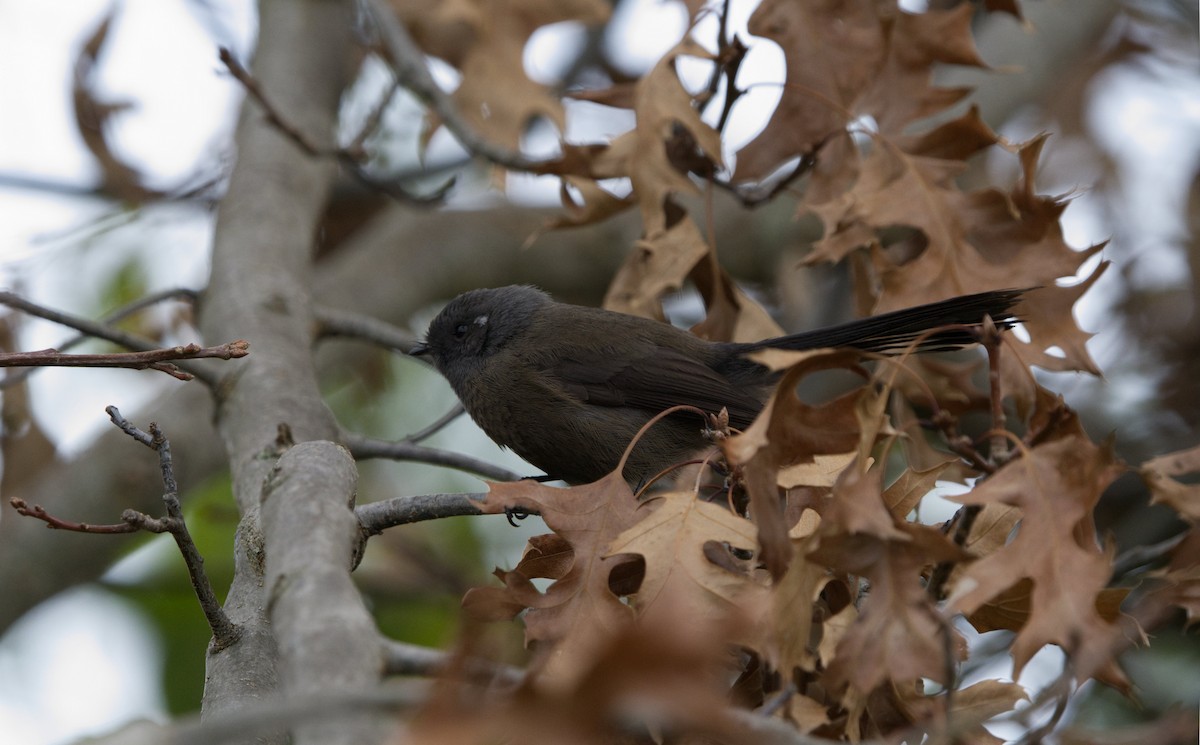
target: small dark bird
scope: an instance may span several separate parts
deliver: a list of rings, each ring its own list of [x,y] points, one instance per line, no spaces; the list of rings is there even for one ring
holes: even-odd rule
[[[979,325],[987,314],[1001,328],[1018,322],[1011,312],[1024,290],[1002,290],[959,297],[806,332],[750,343],[713,343],[665,323],[595,308],[558,303],[533,286],[510,286],[469,291],[454,298],[430,324],[426,340],[409,353],[428,356],[448,380],[472,419],[498,444],[511,449],[550,476],[572,483],[594,482],[615,469],[631,439],[649,419],[671,406],[690,405],[713,414],[726,407],[732,427],[746,428],[758,413],[779,376],[745,357],[746,353],[766,348],[801,350],[828,347],[848,347],[867,352],[898,353],[927,331],[945,325]],[[706,444],[696,417],[671,416],[652,427],[633,449],[623,475],[634,483],[695,456]],[[954,349],[974,342],[972,334],[962,329],[931,334],[917,347],[922,351]]]

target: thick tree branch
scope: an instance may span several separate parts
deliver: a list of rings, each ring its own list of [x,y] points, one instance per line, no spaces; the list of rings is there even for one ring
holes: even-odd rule
[[[239,529],[239,563],[225,609],[248,632],[239,644],[210,655],[204,707],[206,717],[219,717],[275,694],[276,678],[284,694],[323,690],[356,691],[378,685],[381,667],[377,634],[349,576],[352,551],[358,544],[357,525],[345,502],[352,497],[353,466],[346,452],[334,446],[338,428],[321,395],[311,353],[316,323],[310,288],[316,239],[337,167],[331,159],[309,157],[262,116],[258,103],[246,100],[237,132],[238,158],[216,221],[210,282],[201,306],[200,327],[206,338],[229,338],[230,330],[255,344],[255,354],[233,375],[222,375],[216,420],[229,458],[234,496],[244,519]],[[339,105],[354,64],[350,35],[355,10],[350,0],[263,0],[258,45],[252,75],[294,125],[325,150],[332,145]],[[388,730],[378,719],[363,716],[347,723],[309,722],[291,732],[292,742],[330,745],[379,742]],[[287,424],[297,445],[280,456],[279,424]],[[305,585],[318,580],[327,595],[304,592]],[[318,469],[329,466],[331,481],[323,481]]]
[[[263,490],[262,512],[266,558],[265,578],[270,617],[281,659],[283,680],[291,695],[319,694],[331,690],[352,690],[377,681],[383,665],[380,648],[373,643],[379,635],[355,585],[349,579],[349,572],[359,538],[358,523],[352,510],[357,480],[356,467],[347,450],[331,442],[301,442],[287,451],[277,462]],[[317,743],[345,741],[345,723],[334,726],[314,723],[296,734]],[[359,729],[356,742],[373,742],[365,737],[371,728]]]

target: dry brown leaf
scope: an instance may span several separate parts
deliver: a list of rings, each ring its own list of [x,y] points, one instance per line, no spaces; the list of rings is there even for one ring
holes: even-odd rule
[[[599,0],[447,0],[434,4],[405,0],[391,0],[392,7],[410,30],[416,43],[427,53],[444,60],[462,73],[462,80],[452,95],[459,112],[475,131],[490,141],[515,149],[531,120],[543,116],[563,132],[565,122],[561,101],[546,86],[532,81],[524,72],[524,50],[532,34],[543,26],[568,20],[594,26],[605,21],[610,11],[608,4]]]
[[[903,520],[915,509],[923,497],[931,491],[940,477],[950,466],[949,462],[939,464],[925,470],[917,470],[909,467],[882,493],[882,501],[889,512],[896,520]]]
[[[822,622],[822,635],[817,647],[817,655],[823,667],[828,668],[835,657],[837,649],[843,639],[849,632],[859,617],[859,610],[852,604],[849,604]]]
[[[837,454],[824,454],[814,455],[811,463],[794,464],[780,469],[777,476],[777,484],[784,489],[790,489],[800,486],[816,486],[833,487],[839,476],[856,458],[857,452]]]
[[[832,579],[826,568],[807,559],[805,555],[816,539],[812,534],[792,541],[794,549],[790,566],[784,576],[769,589],[769,610],[758,625],[757,637],[750,645],[759,651],[768,664],[788,679],[796,668],[810,672],[816,670],[815,643],[813,635],[815,605],[824,587]]]
[[[795,695],[788,702],[786,712],[787,718],[793,723],[800,734],[807,734],[831,722],[825,705],[807,696]]]
[[[1111,558],[1097,546],[1091,514],[1104,488],[1124,470],[1111,451],[1110,444],[1100,448],[1078,434],[1041,445],[1007,465],[969,493],[949,498],[965,504],[1000,504],[1018,506],[1023,512],[1016,538],[1002,548],[970,565],[961,575],[948,602],[947,612],[971,614],[1024,579],[1034,582],[1030,615],[1011,647],[1016,675],[1042,646],[1053,643],[1065,648],[1080,678],[1090,677],[1108,666],[1114,627],[1103,620],[1096,609],[1097,597],[1104,590],[1111,572]]]
[[[144,187],[140,173],[117,152],[113,150],[108,131],[114,116],[132,108],[134,104],[127,100],[103,100],[97,96],[97,63],[108,40],[108,33],[116,11],[115,5],[104,17],[81,47],[75,61],[72,94],[72,101],[76,127],[81,139],[95,159],[103,180],[103,188],[122,200],[133,203],[140,203],[162,196],[160,192]]]
[[[667,202],[672,193],[699,194],[697,187],[671,160],[670,147],[682,138],[702,157],[719,166],[722,161],[720,135],[701,119],[690,95],[679,80],[675,67],[677,59],[684,56],[710,59],[711,55],[690,37],[686,37],[660,59],[653,69],[635,85],[634,104],[637,122],[634,130],[618,137],[607,148],[596,154],[591,166],[594,178],[628,177],[631,181],[634,196],[642,211],[645,238],[653,240],[674,222],[668,216]]]
[[[853,0],[846,2],[795,3],[784,0],[764,0],[754,12],[748,23],[748,33],[777,42],[785,57],[786,78],[779,104],[762,133],[738,152],[735,181],[761,180],[791,159],[812,151],[828,137],[842,129],[855,117],[855,103],[874,78],[884,57],[884,31],[876,10],[879,5],[869,0]]]
[[[949,623],[942,621],[936,608],[931,602],[921,580],[922,569],[930,564],[966,559],[966,555],[935,528],[900,521],[895,527],[900,539],[885,539],[868,533],[825,535],[808,558],[842,571],[867,578],[871,586],[859,618],[839,642],[833,659],[828,665],[827,676],[831,690],[842,690],[847,684],[861,693],[870,692],[886,680],[901,682],[925,677],[948,683],[947,672],[965,654],[965,645]]]
[[[1170,551],[1170,559],[1166,567],[1151,573],[1162,584],[1150,592],[1156,600],[1167,605],[1176,606],[1184,610],[1186,615],[1186,625],[1190,626],[1200,620],[1200,530],[1193,525],[1187,532],[1182,541]]]
[[[1004,740],[990,735],[982,725],[991,718],[1012,711],[1020,702],[1030,700],[1026,692],[1018,683],[997,680],[984,680],[954,692],[952,709],[948,723],[943,716],[944,702],[943,698],[920,695],[903,697],[903,705],[912,720],[918,722],[934,722],[937,726],[925,728],[930,737],[929,743],[942,743],[951,742],[963,745],[1002,745]]]
[[[937,357],[914,355],[905,360],[904,364],[911,373],[897,377],[896,388],[906,399],[922,407],[930,407],[935,400],[939,407],[951,413],[959,414],[971,410],[985,410],[990,403],[989,393],[978,386],[974,379],[986,362],[982,358],[966,361],[953,361]]]
[[[884,539],[904,541],[908,538],[896,525],[897,521],[884,502],[882,483],[883,468],[879,466],[868,469],[857,461],[842,472],[834,486],[831,500],[823,515],[825,529],[832,532],[851,534],[865,533]]]
[[[486,500],[479,506],[486,514],[502,514],[516,509],[539,513],[560,539],[543,539],[538,551],[558,555],[568,546],[573,554],[570,568],[563,574],[562,558],[540,564],[524,561],[517,570],[497,573],[505,587],[474,588],[464,599],[464,607],[486,618],[502,617],[503,612],[527,610],[523,617],[527,643],[537,643],[540,677],[565,683],[587,666],[598,647],[633,619],[632,610],[609,589],[610,575],[616,566],[628,561],[630,557],[604,556],[609,542],[638,520],[637,501],[618,471],[592,484],[560,489],[529,481],[491,484]],[[539,576],[556,580],[543,592],[538,591],[531,581]],[[524,574],[539,565],[545,570],[540,574]]]
[[[934,65],[944,63],[983,67],[969,30],[975,8],[965,3],[947,11],[932,10],[918,14],[900,12],[893,3],[848,2],[789,3],[768,1],[761,4],[749,21],[749,32],[775,41],[785,53],[786,78],[780,101],[765,130],[739,152],[735,181],[761,180],[792,159],[813,152],[836,138],[856,117],[868,115],[884,136],[899,136],[913,121],[925,118],[959,102],[970,90],[933,88],[930,84]],[[959,153],[972,139],[983,143],[985,127],[979,122],[970,133],[958,130],[959,140],[946,151],[937,146],[948,142],[948,135],[934,136],[930,142],[914,145],[930,153]],[[838,182],[854,171],[853,158],[834,157],[834,166],[827,166],[820,180]],[[837,192],[823,186],[819,191],[823,200]]]
[[[647,613],[664,592],[671,597],[672,610],[694,621],[727,618],[730,609],[766,591],[764,585],[746,572],[736,572],[714,563],[706,556],[705,549],[709,543],[752,551],[756,548],[756,525],[730,512],[727,507],[699,500],[693,492],[670,492],[653,495],[640,505],[636,514],[637,522],[613,539],[607,548],[610,555],[640,554],[645,559],[645,577],[633,600],[641,615]]]
[[[820,406],[810,406],[799,399],[795,392],[797,384],[807,375],[825,370],[846,369],[863,374],[857,363],[857,355],[848,351],[781,354],[768,350],[754,355],[754,360],[764,364],[783,361],[795,362],[783,376],[775,391],[751,426],[722,444],[731,465],[742,466],[746,488],[750,498],[750,512],[759,529],[758,536],[762,560],[774,579],[780,578],[790,562],[791,547],[777,484],[780,467],[811,461],[815,455],[844,453],[858,446],[860,433],[856,412],[857,400],[869,389],[861,387]]]
[[[662,295],[681,289],[683,282],[692,270],[710,252],[707,244],[690,217],[684,217],[667,230],[638,241],[614,276],[604,299],[604,308],[624,313],[663,320],[661,301]]]
[[[542,678],[527,675],[511,694],[492,687],[483,696],[476,681],[462,682],[451,675],[439,678],[423,707],[406,727],[404,742],[467,745],[482,743],[573,743],[591,745],[649,741],[654,722],[665,721],[685,732],[739,733],[745,728],[729,720],[726,693],[727,652],[718,628],[673,622],[628,624],[610,638],[601,640],[592,658],[573,680],[549,687]]]
[[[720,265],[714,252],[710,251],[706,260],[696,263],[690,276],[705,302],[706,316],[702,322],[692,327],[691,331],[702,338],[717,341],[751,342],[783,335],[783,331],[760,305],[743,292],[724,268]]]
[[[1184,484],[1170,477],[1200,473],[1200,446],[1163,455],[1146,462],[1138,471],[1152,494],[1152,503],[1162,503],[1168,505],[1186,519],[1193,522],[1200,521],[1200,484]]]
[[[893,136],[899,135],[913,122],[931,116],[956,104],[971,92],[969,88],[935,88],[930,85],[935,64],[953,64],[977,67],[987,67],[976,50],[971,30],[975,9],[972,4],[962,3],[949,10],[930,10],[920,13],[894,12],[889,14],[885,28],[887,55],[857,107],[857,112],[872,115],[881,133]]]

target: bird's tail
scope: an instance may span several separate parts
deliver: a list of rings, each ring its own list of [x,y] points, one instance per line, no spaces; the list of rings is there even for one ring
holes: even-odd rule
[[[988,315],[999,328],[1010,328],[1021,320],[1011,310],[1031,288],[992,291],[956,297],[941,301],[894,311],[825,328],[765,340],[745,345],[744,351],[772,348],[799,350],[829,347],[846,347],[884,354],[900,354],[917,339],[931,330],[944,326],[979,326]],[[922,338],[916,349],[921,352],[954,350],[975,343],[978,339],[968,330],[959,328],[937,331]]]

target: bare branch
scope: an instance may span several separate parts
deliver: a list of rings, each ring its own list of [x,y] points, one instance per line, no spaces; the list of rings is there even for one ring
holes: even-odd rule
[[[290,123],[270,101],[261,86],[251,73],[238,62],[227,48],[220,47],[219,58],[233,76],[262,108],[269,123],[307,154],[314,157],[333,157],[360,182],[370,188],[402,202],[425,205],[433,205],[441,202],[455,183],[452,178],[428,195],[417,195],[408,191],[395,182],[378,179],[365,171],[361,166],[362,146],[357,141],[349,148],[324,148],[317,145],[299,128]]]
[[[190,288],[172,288],[145,296],[116,310],[103,318],[100,322],[106,326],[111,326],[151,306],[167,300],[178,299],[194,303],[199,294]],[[0,381],[0,389],[18,384],[39,368],[31,368],[11,372]],[[82,333],[65,340],[58,345],[57,350],[62,351],[75,347],[93,336]]]
[[[77,330],[88,336],[107,340],[122,347],[136,351],[146,351],[158,347],[154,341],[118,330],[111,326],[44,307],[8,291],[0,291],[0,305],[4,305],[34,316]]]
[[[424,428],[403,438],[402,442],[413,443],[420,442],[430,437],[440,431],[454,421],[466,411],[460,402],[454,405],[449,411],[437,420]]]
[[[442,493],[425,495],[399,497],[357,506],[354,512],[360,523],[360,531],[365,536],[377,535],[388,528],[411,523],[456,516],[483,515],[478,503],[486,498],[486,493]]]
[[[470,679],[482,683],[501,682],[514,685],[522,681],[525,673],[518,668],[482,659],[456,660],[455,656],[444,651],[389,639],[384,641],[384,674],[399,676],[435,676],[451,671],[457,662]]]
[[[343,337],[364,340],[388,349],[398,350],[407,353],[416,343],[414,335],[392,324],[367,315],[344,310],[325,307],[315,307],[314,312],[319,324],[318,337]]]
[[[194,592],[205,615],[213,635],[212,645],[214,650],[219,650],[237,641],[241,632],[225,614],[207,577],[203,567],[204,561],[187,528],[181,507],[171,454],[169,441],[155,423],[151,423],[149,432],[141,430],[124,418],[115,406],[108,406],[106,410],[114,424],[135,440],[158,452],[162,483],[164,487],[163,501],[167,515],[161,518],[155,518],[132,509],[123,511],[121,524],[96,525],[68,520],[52,515],[39,505],[29,505],[22,499],[14,498],[9,501],[19,514],[41,520],[46,523],[48,528],[95,534],[124,534],[142,531],[171,534],[185,562]]]
[[[215,651],[224,648],[240,639],[240,631],[226,615],[204,570],[204,561],[187,528],[178,494],[178,486],[175,478],[169,441],[155,422],[150,424],[148,434],[127,421],[115,406],[107,406],[106,410],[114,424],[135,440],[158,452],[164,490],[163,499],[167,514],[165,518],[157,521],[129,510],[123,517],[126,521],[153,532],[167,532],[172,535],[184,560],[192,586],[213,635],[212,646]]]
[[[371,438],[344,430],[340,436],[342,444],[349,449],[356,459],[385,458],[401,461],[418,462],[458,469],[497,481],[512,481],[521,480],[522,476],[510,470],[464,454],[418,445],[410,441],[396,442]]]
[[[213,347],[200,347],[195,344],[161,349],[154,341],[116,329],[109,324],[141,309],[154,302],[189,291],[172,290],[145,298],[113,314],[111,322],[97,322],[68,314],[39,305],[8,291],[0,291],[0,304],[76,330],[89,337],[100,338],[134,351],[130,354],[67,355],[56,349],[0,355],[0,367],[36,367],[47,366],[102,367],[161,370],[181,380],[189,380],[195,377],[210,385],[215,382],[213,376],[191,366],[172,365],[168,361],[207,358],[230,359],[248,354],[248,343],[240,340]],[[6,378],[0,385],[8,385],[19,381]],[[73,339],[66,344],[72,346],[83,340]]]
[[[127,522],[115,524],[97,525],[72,521],[57,517],[49,513],[40,505],[30,505],[22,499],[14,497],[9,500],[11,505],[21,515],[41,520],[46,523],[48,528],[65,530],[75,532],[101,534],[113,534],[137,532],[142,528],[138,525]]]
[[[101,354],[66,354],[54,349],[0,354],[0,367],[28,367],[39,366],[150,369],[162,371],[180,380],[188,381],[196,377],[192,372],[184,371],[169,361],[211,358],[227,360],[246,356],[249,352],[249,343],[243,339],[212,347],[204,347],[194,344],[134,352]]]

